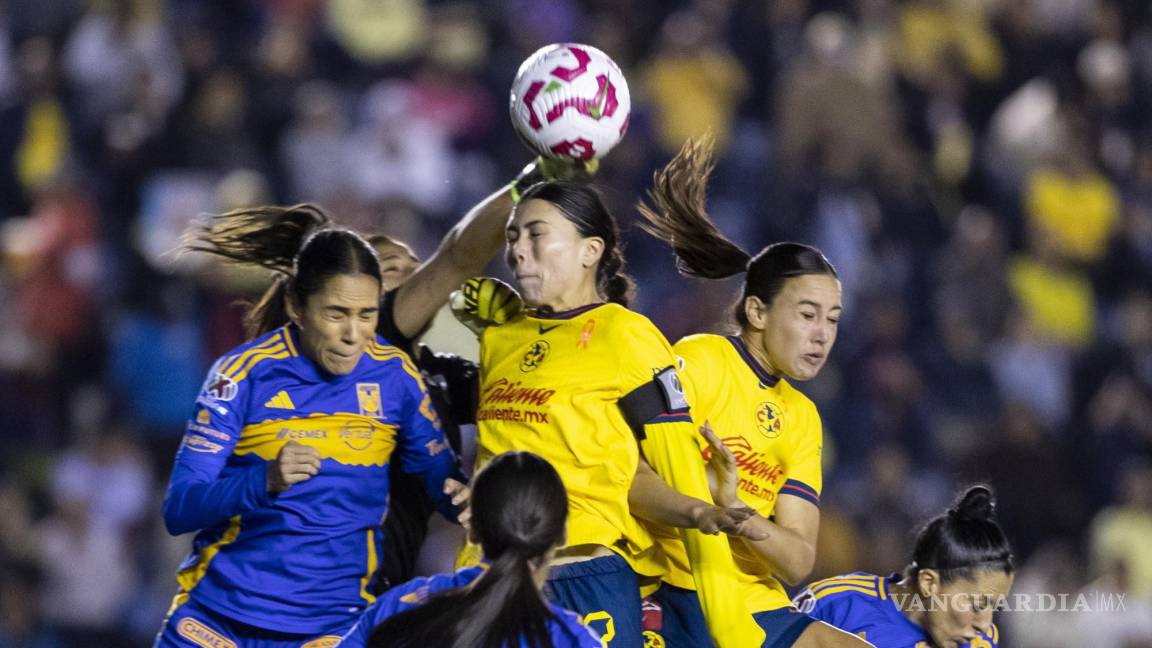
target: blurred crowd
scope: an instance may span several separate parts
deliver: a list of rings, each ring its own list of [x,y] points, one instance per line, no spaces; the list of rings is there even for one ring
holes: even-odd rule
[[[784,238],[818,245],[838,268],[846,293],[839,342],[823,375],[802,387],[821,408],[826,438],[819,576],[862,569],[886,574],[906,565],[916,523],[942,510],[962,484],[985,480],[997,490],[999,515],[1017,550],[1021,593],[1119,593],[1124,610],[1000,614],[1004,646],[1152,647],[1152,117],[1152,4],[1134,0],[458,0],[7,0],[0,3],[0,528],[0,648],[148,646],[175,590],[174,569],[190,540],[164,534],[158,506],[195,395],[212,359],[242,341],[239,300],[258,292],[268,277],[229,270],[171,252],[190,217],[260,203],[316,202],[346,226],[398,237],[426,256],[454,220],[529,161],[507,118],[507,93],[519,62],[545,43],[579,40],[610,53],[627,75],[633,98],[631,128],[596,179],[626,225],[651,176],[689,136],[711,132],[720,154],[708,205],[724,231],[750,251]],[[724,331],[736,287],[680,278],[668,250],[629,226],[627,254],[640,287],[638,306],[673,340],[692,331]]]

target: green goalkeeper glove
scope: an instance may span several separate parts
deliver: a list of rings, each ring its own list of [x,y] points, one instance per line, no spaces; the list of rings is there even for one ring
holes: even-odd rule
[[[502,324],[518,315],[523,308],[523,300],[517,291],[510,285],[498,279],[490,277],[475,277],[466,281],[460,288],[451,294],[449,303],[452,311],[458,320],[479,336],[487,326]]]

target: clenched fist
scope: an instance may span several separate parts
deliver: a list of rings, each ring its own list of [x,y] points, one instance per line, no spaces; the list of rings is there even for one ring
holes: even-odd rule
[[[312,447],[304,445],[296,441],[289,441],[282,448],[273,462],[268,466],[267,479],[267,489],[270,495],[277,495],[296,483],[302,482],[316,475],[319,471],[321,463],[321,458],[318,451]]]

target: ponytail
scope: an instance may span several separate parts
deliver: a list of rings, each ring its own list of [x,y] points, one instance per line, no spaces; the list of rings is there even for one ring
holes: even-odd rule
[[[635,282],[629,275],[624,272],[625,262],[619,247],[615,247],[605,252],[606,258],[602,260],[598,270],[598,287],[605,296],[608,302],[615,303],[627,307],[634,296],[635,288]]]
[[[549,559],[551,549],[563,543],[568,510],[567,495],[558,473],[546,460],[529,452],[509,452],[496,456],[474,479],[471,502],[472,514],[472,531],[491,564],[471,586],[437,595],[421,606],[387,619],[373,631],[368,646],[372,648],[421,648],[428,646],[455,648],[503,648],[520,646],[522,641],[532,647],[553,648],[548,626],[556,618],[535,584],[534,573],[541,563]]]
[[[306,298],[319,290],[327,279],[336,274],[366,274],[380,281],[381,274],[374,250],[364,239],[351,231],[333,228],[330,218],[318,207],[310,204],[300,204],[292,206],[263,206],[244,208],[210,216],[192,227],[184,236],[183,249],[214,254],[235,263],[261,266],[278,273],[273,282],[257,301],[248,308],[243,318],[246,335],[251,339],[285,324],[288,320],[285,299],[292,297],[302,304]]]
[[[446,648],[502,648],[519,646],[522,640],[531,647],[553,648],[547,623],[554,616],[537,589],[529,559],[510,551],[491,562],[486,571],[472,586],[450,591],[434,597],[420,606],[385,620],[373,631],[368,643],[369,648],[423,648],[427,646],[442,646]]]
[[[712,221],[706,210],[706,188],[708,179],[715,166],[712,139],[688,139],[674,158],[661,170],[653,174],[653,185],[647,194],[652,206],[642,201],[637,206],[644,219],[640,226],[643,230],[672,247],[677,259],[677,268],[682,274],[707,279],[722,279],[746,272],[742,297],[733,310],[740,327],[749,325],[743,304],[750,295],[770,306],[789,278],[812,274],[824,274],[837,277],[835,269],[818,249],[804,244],[785,242],[770,244],[753,257],[722,234]]]
[[[994,517],[994,498],[990,487],[978,485],[969,488],[946,513],[928,522],[918,534],[913,555],[913,562],[907,571],[913,582],[921,569],[931,569],[939,571],[943,582],[974,577],[976,571],[982,569],[1013,573],[1014,567],[1011,548],[1006,537]]]
[[[712,139],[692,139],[685,142],[678,154],[662,169],[653,174],[653,185],[647,193],[651,206],[642,200],[637,206],[644,219],[640,226],[644,231],[671,246],[677,258],[677,268],[682,274],[707,279],[722,279],[745,272],[751,259],[750,255],[723,235],[714,224],[706,210],[706,190],[708,179],[715,166]]]

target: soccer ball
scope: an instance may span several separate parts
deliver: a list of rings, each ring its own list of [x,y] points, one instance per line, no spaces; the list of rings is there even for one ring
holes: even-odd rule
[[[618,66],[603,52],[591,46],[573,43],[550,45],[540,49],[522,63],[513,83],[510,95],[510,112],[513,124],[519,136],[536,153],[549,158],[586,161],[601,158],[622,139],[628,125],[631,105],[627,83]]]

